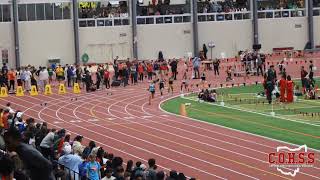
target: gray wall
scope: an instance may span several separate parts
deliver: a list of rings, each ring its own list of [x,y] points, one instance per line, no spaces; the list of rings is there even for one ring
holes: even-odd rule
[[[89,62],[101,63],[110,62],[117,56],[119,56],[119,59],[126,59],[132,57],[132,35],[131,26],[118,26],[114,27],[93,27],[79,28],[80,50],[80,55],[81,57],[84,53],[88,53],[90,59]]]
[[[14,44],[14,38],[13,25],[11,22],[8,22],[4,23],[0,23],[0,57],[2,61],[2,53],[1,51],[6,49],[7,51],[8,49],[8,63],[9,67],[15,67],[15,61]]]
[[[60,20],[58,21],[49,21],[19,22],[21,61],[22,65],[32,64],[37,65],[46,65],[48,58],[61,58],[62,63],[74,63],[74,50],[72,20]],[[156,59],[158,55],[159,50],[163,51],[165,58],[182,58],[187,56],[188,52],[193,52],[192,37],[192,27],[191,23],[184,23],[182,24],[142,25],[138,25],[138,49],[139,59]],[[89,53],[90,61],[100,63],[111,61],[116,55],[123,59],[132,58],[132,36],[131,26],[118,26],[114,27],[94,27],[80,28],[80,56],[84,53]],[[253,40],[251,20],[244,20],[242,21],[206,22],[199,22],[199,45],[213,41],[217,45],[213,50],[213,57],[220,57],[223,51],[227,57],[232,57],[236,56],[239,50],[251,49]],[[259,39],[262,45],[262,52],[271,52],[273,47],[283,47],[292,46],[296,49],[303,49],[307,41],[307,17],[298,18],[259,19]],[[11,23],[0,23],[0,49],[6,48],[9,49],[9,65],[14,67],[14,52],[13,29]],[[314,17],[315,45],[320,45],[320,17]],[[208,55],[210,58],[210,50]]]
[[[259,19],[258,24],[259,22],[259,39],[262,46],[262,51],[267,52],[272,52],[272,48],[283,47],[293,47],[298,50],[303,50],[308,40],[308,26],[307,17],[296,17],[294,18],[286,18],[264,19]]]
[[[320,44],[320,16],[316,16],[315,18],[314,16],[314,34],[315,42],[315,46],[319,46]]]
[[[49,58],[60,58],[62,64],[69,64],[74,63],[75,59],[74,50],[74,46],[72,20],[60,20],[54,21],[33,21],[19,22],[20,53],[21,63],[22,66],[30,64],[33,65],[47,65]]]
[[[138,25],[137,29],[137,33],[138,39],[137,37],[138,47],[138,59],[155,59],[158,57],[158,53],[161,49],[164,55],[164,58],[179,58],[186,57],[188,52],[193,52],[192,37],[192,23],[187,23],[183,24],[168,24],[146,25]]]
[[[221,22],[223,21],[217,22],[199,22],[199,47],[202,48],[203,44],[209,45],[207,44],[211,41],[217,46],[213,50],[213,57],[221,57],[221,53],[224,53],[228,57],[233,57],[237,55],[238,51],[252,48],[252,44],[253,40],[252,35],[252,20],[244,20],[242,21],[227,21]],[[210,49],[207,56],[210,57]]]

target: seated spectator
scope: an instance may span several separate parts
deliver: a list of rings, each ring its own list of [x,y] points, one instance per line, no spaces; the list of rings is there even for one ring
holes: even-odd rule
[[[177,180],[178,178],[178,174],[175,170],[171,170],[169,173],[169,178],[168,176],[167,180]]]
[[[14,128],[9,128],[11,129],[4,134],[4,138],[8,152],[16,152],[19,156],[23,163],[28,175],[29,175],[31,179],[40,180],[49,180],[53,179],[52,174],[52,166],[51,162],[43,157],[41,153],[31,146],[28,145],[22,142],[21,141],[21,137],[18,130]]]
[[[157,174],[156,170],[157,168],[155,159],[149,159],[148,162],[149,168],[147,169],[145,175],[146,173],[146,180],[155,180],[156,178],[156,172]]]
[[[114,174],[114,175],[117,180],[124,180],[124,168],[122,166],[118,166],[116,169],[115,173]]]
[[[10,110],[9,111],[9,113],[14,114],[15,112],[11,107],[11,103],[10,102],[6,104],[6,109]]]
[[[0,170],[0,179],[1,179],[8,180],[6,179],[12,180],[14,175],[14,164],[13,160],[8,156],[10,155],[2,155],[4,156],[0,156],[0,165],[1,163]]]
[[[73,171],[77,173],[79,173],[79,166],[82,162],[83,161],[80,156],[76,153],[73,154],[71,153],[72,151],[71,145],[65,145],[62,151],[64,155],[59,158],[58,161],[59,164],[64,166]],[[75,177],[73,177],[73,179],[78,180],[77,176]],[[73,176],[73,174],[69,174],[72,176]]]
[[[72,148],[74,151],[83,152],[84,148],[85,148],[81,143],[83,139],[83,136],[79,135],[75,137],[73,142],[72,144]]]
[[[87,157],[91,154],[92,150],[92,149],[96,147],[96,145],[94,141],[90,141],[88,146],[84,148],[86,149],[83,150],[83,155],[85,155]]]
[[[130,177],[133,172],[133,162],[134,161],[130,160],[127,162],[127,166],[125,172],[130,174]]]
[[[299,85],[296,85],[294,91],[294,95],[297,96],[302,96],[303,94],[301,90],[299,89]]]
[[[165,173],[162,171],[158,171],[156,175],[156,180],[165,180]]]
[[[115,180],[116,179],[113,175],[112,177],[113,170],[112,172],[112,168],[107,168],[105,171],[105,177],[101,179],[104,180]]]

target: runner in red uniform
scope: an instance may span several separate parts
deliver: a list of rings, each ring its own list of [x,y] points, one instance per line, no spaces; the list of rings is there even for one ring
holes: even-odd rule
[[[294,83],[291,79],[291,76],[288,75],[287,78],[286,93],[287,91],[287,102],[289,103],[293,102],[293,93]]]

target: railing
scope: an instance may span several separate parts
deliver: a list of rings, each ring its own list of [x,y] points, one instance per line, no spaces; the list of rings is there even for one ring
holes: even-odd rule
[[[128,17],[114,17],[112,18],[93,18],[83,19],[79,19],[79,27],[93,27],[100,26],[98,27],[105,26],[119,26],[130,25],[130,18]]]
[[[320,16],[320,7],[315,7],[317,8],[313,8],[313,16]]]
[[[187,23],[191,22],[191,14],[179,14],[175,15],[164,15],[146,16],[137,16],[137,23],[138,25],[147,24],[160,24],[177,23]]]
[[[202,13],[198,14],[198,20],[199,22],[214,21],[225,21],[236,20],[240,20],[251,19],[251,12],[249,11],[235,11],[237,12],[221,13]]]
[[[79,173],[72,170],[71,169],[64,166],[60,164],[56,161],[52,161],[54,162],[52,163],[56,165],[54,176],[55,176],[55,180],[90,180],[89,178],[85,177],[81,177]]]
[[[302,17],[306,16],[306,9],[302,8],[303,9],[288,9],[270,10],[264,10],[258,11],[258,18],[262,19],[269,18],[280,18],[297,17]]]

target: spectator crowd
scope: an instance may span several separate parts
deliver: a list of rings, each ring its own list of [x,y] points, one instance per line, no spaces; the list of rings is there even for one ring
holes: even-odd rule
[[[156,1],[155,0],[151,2],[149,0],[149,4],[146,6],[142,6],[144,5],[137,4],[137,13],[139,16],[143,16],[162,15],[166,15],[181,14],[190,13],[190,2],[186,0],[186,4],[170,4],[170,0],[163,0],[165,1],[160,0]]]
[[[220,1],[208,0],[199,0],[198,3],[198,13],[220,13],[225,12],[223,13],[234,12],[244,12],[249,11],[250,7],[250,1],[240,0],[235,1],[229,0]]]
[[[71,135],[64,129],[50,129],[46,122],[40,123],[36,122],[34,118],[29,118],[25,119],[22,112],[13,110],[9,104],[4,109],[0,109],[0,114],[1,118],[0,123],[0,178],[8,180],[16,179],[19,180],[51,180],[55,179],[68,180],[162,180],[187,180],[186,176],[182,173],[173,170],[168,173],[158,169],[155,159],[149,159],[146,165],[139,161],[134,163],[131,159],[125,163],[123,159],[105,150],[93,141],[91,141],[85,146],[84,137],[79,134],[72,139]]]
[[[119,4],[112,5],[109,1],[107,4],[106,4],[102,2],[86,2],[80,3],[79,13],[79,17],[80,19],[85,18],[104,18],[123,17],[129,17],[129,11],[128,2],[126,1],[119,1]]]

